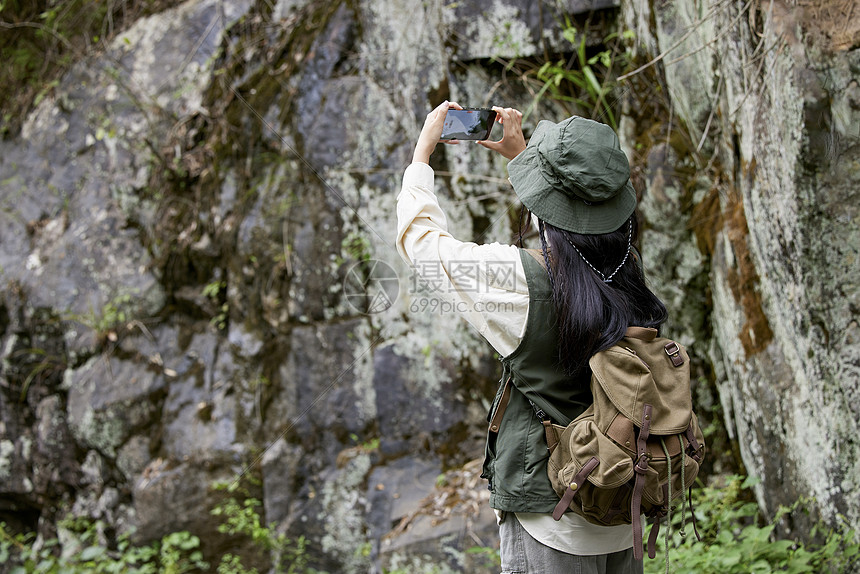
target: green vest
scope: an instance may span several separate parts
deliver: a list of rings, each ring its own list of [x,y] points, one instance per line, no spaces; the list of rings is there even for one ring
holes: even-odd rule
[[[556,315],[548,275],[542,265],[526,251],[521,249],[520,254],[528,284],[529,308],[525,335],[516,350],[502,359],[503,373],[499,388],[488,417],[490,423],[482,477],[488,479],[491,492],[490,505],[495,509],[517,512],[552,512],[559,500],[549,481],[546,470],[548,457],[544,428],[529,401],[544,411],[555,424],[566,425],[591,404],[590,373],[586,371],[579,381],[570,379],[558,366]]]

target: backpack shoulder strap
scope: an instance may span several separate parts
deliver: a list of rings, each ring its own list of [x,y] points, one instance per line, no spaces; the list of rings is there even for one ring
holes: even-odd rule
[[[651,341],[655,339],[658,333],[657,329],[634,326],[629,326],[625,333],[625,337],[629,337],[639,339],[645,341]]]

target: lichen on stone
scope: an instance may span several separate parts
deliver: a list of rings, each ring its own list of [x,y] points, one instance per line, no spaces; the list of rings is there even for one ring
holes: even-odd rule
[[[371,466],[371,460],[368,454],[359,452],[350,458],[344,467],[336,471],[325,483],[322,489],[322,503],[323,513],[319,518],[323,524],[326,533],[321,539],[322,550],[329,555],[337,557],[342,564],[344,574],[359,574],[367,571],[370,559],[360,551],[367,541],[365,530],[365,512],[364,485]]]

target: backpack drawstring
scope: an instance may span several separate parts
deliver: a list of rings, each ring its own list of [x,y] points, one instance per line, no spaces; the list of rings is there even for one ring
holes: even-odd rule
[[[681,497],[682,501],[681,510],[681,528],[679,533],[682,539],[685,539],[686,535],[685,527],[686,519],[686,498],[684,495],[684,491],[686,487],[685,472],[686,460],[685,458],[683,440],[680,435],[677,435],[681,450],[681,491],[682,495]]]
[[[667,527],[665,533],[665,552],[666,574],[669,574],[669,545],[671,537],[672,523],[672,515],[671,511],[672,507],[671,503],[672,497],[672,467],[671,458],[664,440],[661,436],[660,442],[667,460],[667,467],[668,477],[667,500],[665,501],[667,510]]]
[[[665,550],[666,574],[669,574],[669,548],[671,540],[672,522],[672,465],[671,456],[663,438],[661,436],[660,441],[662,448],[667,460],[667,498],[666,503],[667,515],[667,527],[665,533]],[[681,462],[681,470],[680,468],[682,497],[681,510],[681,529],[679,533],[683,539],[686,535],[685,529],[686,513],[686,498],[683,494],[686,484],[685,471],[684,448],[683,441],[680,435],[677,435],[680,444]]]
[[[698,541],[701,542],[701,537],[698,531],[696,518],[695,511],[693,503],[692,494],[692,484],[689,489],[688,497],[694,532],[695,535]]]

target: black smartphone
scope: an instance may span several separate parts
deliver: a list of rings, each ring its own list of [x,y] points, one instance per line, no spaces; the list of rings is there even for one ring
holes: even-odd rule
[[[497,113],[491,109],[477,108],[466,108],[459,110],[451,108],[447,112],[440,140],[485,140],[489,138]]]

